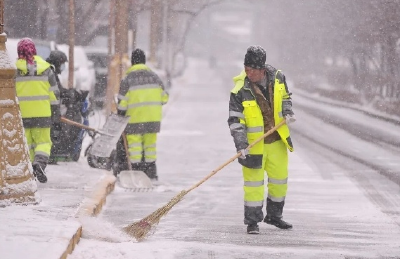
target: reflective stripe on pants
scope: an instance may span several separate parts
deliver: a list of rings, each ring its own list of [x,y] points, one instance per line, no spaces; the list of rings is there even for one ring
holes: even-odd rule
[[[263,216],[262,209],[265,197],[264,196],[264,173],[266,170],[269,180],[268,185],[268,197],[274,201],[284,201],[287,190],[288,166],[288,153],[287,148],[283,141],[279,140],[269,144],[264,144],[263,165],[262,169],[253,169],[242,166],[242,169],[244,181],[244,198],[245,216],[244,223],[249,224],[263,221]]]
[[[146,133],[144,134],[127,134],[127,138],[129,154],[130,162],[133,163],[148,162],[152,162],[156,161],[156,151],[157,133]],[[142,162],[142,155],[144,160]]]
[[[269,179],[268,184],[268,197],[273,201],[279,202],[284,201],[287,191],[287,185],[286,181],[288,177],[288,153],[287,148],[283,141],[276,141],[272,143],[264,145],[264,150],[263,167],[267,173]]]
[[[44,156],[47,160],[50,155],[52,144],[51,138],[50,135],[50,128],[25,128],[24,131],[25,131],[25,135],[29,149],[30,157],[31,162],[34,162],[37,155],[42,161]],[[47,164],[47,161],[43,161],[46,162]]]

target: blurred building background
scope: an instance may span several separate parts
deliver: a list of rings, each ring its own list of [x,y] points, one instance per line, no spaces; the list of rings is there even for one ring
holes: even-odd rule
[[[297,86],[312,89],[319,88],[322,93],[327,88],[335,90],[338,95],[354,94],[362,96],[360,102],[369,102],[378,98],[394,101],[398,100],[400,93],[399,49],[400,29],[398,17],[400,5],[398,0],[335,0],[196,0],[123,0],[128,2],[128,29],[129,53],[132,48],[139,47],[145,50],[155,67],[163,71],[172,78],[181,75],[188,57],[202,58],[210,63],[210,68],[218,69],[240,67],[246,48],[250,45],[257,44],[266,47],[268,62],[284,70],[286,75],[295,81]],[[52,40],[59,44],[68,43],[68,1],[60,0],[5,0],[5,27],[9,38],[31,37],[37,39]],[[109,18],[112,0],[93,0],[89,1],[76,1],[76,45],[101,47],[104,51],[108,48],[109,28],[116,29]]]

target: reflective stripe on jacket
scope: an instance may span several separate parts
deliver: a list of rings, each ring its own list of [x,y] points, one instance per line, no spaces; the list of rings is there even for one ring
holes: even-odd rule
[[[127,72],[127,76],[122,80],[118,97],[119,101],[118,110],[122,111],[126,111],[126,116],[130,116],[130,117],[126,131],[127,134],[133,134],[156,133],[160,131],[160,127],[162,116],[162,106],[168,102],[169,95],[165,90],[161,79],[144,64],[135,64]]]
[[[229,117],[228,122],[237,150],[240,150],[245,148],[251,143],[264,134],[264,123],[262,113],[260,108],[256,101],[255,95],[252,91],[247,78],[246,74],[243,70],[242,73],[234,78],[235,86],[232,90],[229,106]],[[274,118],[275,125],[279,124],[284,119],[282,115],[282,100],[290,97],[288,94],[284,80],[284,77],[279,69],[272,74],[274,82],[273,88]],[[244,166],[251,168],[261,168],[264,149],[264,144],[262,140],[249,150],[249,156],[245,159],[239,159],[239,162]],[[293,151],[293,146],[290,138],[290,134],[288,126],[284,125],[277,130],[282,140],[290,151]]]
[[[22,59],[17,60],[16,64],[18,71],[16,79],[16,94],[18,98],[22,118],[24,122],[24,127],[38,127],[42,128],[51,126],[51,120],[52,112],[51,105],[59,105],[59,100],[57,100],[54,92],[57,88],[54,74],[50,68],[50,64],[42,59],[40,56],[34,56],[34,65],[27,65],[26,60]]]

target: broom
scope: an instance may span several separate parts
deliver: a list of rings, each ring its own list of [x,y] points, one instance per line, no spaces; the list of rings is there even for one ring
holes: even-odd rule
[[[236,155],[223,164],[213,171],[202,180],[187,190],[182,191],[174,197],[165,205],[147,216],[139,221],[131,224],[123,228],[124,232],[133,237],[138,241],[142,241],[148,236],[150,232],[153,232],[155,226],[157,226],[162,217],[166,215],[172,208],[175,205],[184,198],[185,195],[191,191],[199,186],[214,175],[219,171],[242,155],[239,151]],[[284,120],[271,129],[248,146],[246,149],[248,150],[256,144],[275,131],[287,122]]]

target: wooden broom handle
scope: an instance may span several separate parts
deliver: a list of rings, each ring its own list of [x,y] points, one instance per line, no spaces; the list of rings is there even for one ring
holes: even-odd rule
[[[84,129],[92,131],[97,133],[98,131],[95,129],[90,127],[74,121],[68,119],[64,117],[62,117],[61,116],[60,121],[65,123],[68,124]]]
[[[125,155],[127,160],[128,168],[129,171],[132,171],[132,165],[130,161],[128,145],[127,137],[125,132],[122,133],[123,142],[125,150]]]
[[[202,180],[196,184],[186,191],[186,193],[190,192],[191,191],[199,186],[210,178],[214,175],[219,171],[232,162],[241,156],[241,152],[238,152],[238,153],[223,164],[218,167],[218,168],[214,170]],[[285,124],[286,124],[286,121],[284,119],[283,121],[279,123],[279,124],[272,128],[267,132],[263,135],[261,136],[252,143],[245,149],[248,150],[254,146],[256,144],[274,132],[280,127]]]
[[[85,125],[68,119],[64,117],[62,117],[61,116],[60,121],[65,123],[68,124],[75,126],[79,128],[87,130],[92,131],[95,133],[112,137],[114,137],[113,135],[102,131],[100,131]]]

